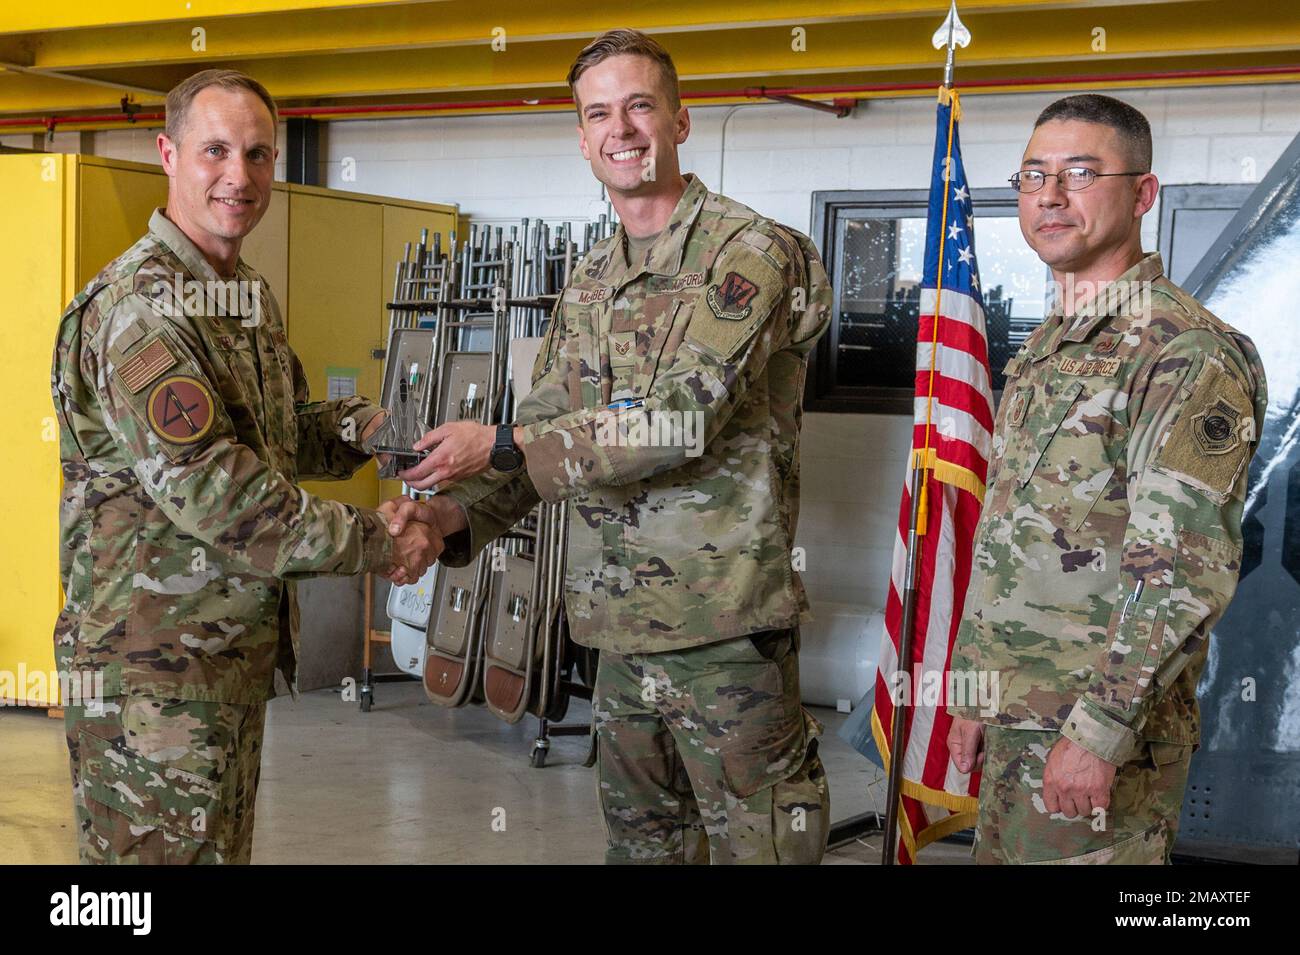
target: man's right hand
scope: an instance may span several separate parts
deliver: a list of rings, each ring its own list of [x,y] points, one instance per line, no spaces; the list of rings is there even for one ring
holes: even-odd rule
[[[984,726],[981,722],[954,717],[947,738],[947,744],[951,757],[961,771],[967,773],[980,770],[984,762]]]
[[[410,520],[398,534],[394,532],[390,523],[390,534],[394,534],[393,549],[393,567],[385,576],[396,585],[416,583],[437,559],[444,547],[442,534],[436,525]]]
[[[449,497],[437,495],[429,499],[417,501],[403,495],[382,503],[379,509],[389,521],[389,533],[395,535],[400,534],[412,522],[424,523],[438,528],[442,536],[446,537],[466,529],[468,525],[463,509]]]
[[[395,561],[398,565],[387,577],[396,585],[415,583],[428,567],[442,552],[444,538],[468,527],[462,508],[448,497],[436,496],[431,499],[417,501],[403,495],[382,503],[378,509],[388,521],[388,532],[395,537]],[[404,569],[399,555],[403,539],[410,533],[431,535],[437,542],[436,550],[418,573],[412,574],[414,568]]]

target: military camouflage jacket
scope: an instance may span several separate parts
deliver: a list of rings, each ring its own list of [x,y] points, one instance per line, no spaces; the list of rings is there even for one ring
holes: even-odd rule
[[[627,261],[623,228],[588,252],[560,298],[534,371],[534,388],[518,408],[517,424],[524,425],[525,472],[511,480],[492,471],[448,491],[468,509],[469,544],[451,539],[443,561],[461,565],[541,500],[570,501],[566,601],[571,630],[576,642],[620,653],[665,651],[796,624],[808,606],[790,559],[798,504],[798,440],[808,353],[829,321],[830,291],[819,257],[807,238],[707,189],[692,176],[668,224],[638,262]]]
[[[383,569],[393,549],[380,514],[313,497],[295,485],[299,479],[347,478],[369,458],[359,447],[364,426],[380,410],[360,398],[309,404],[304,372],[290,348],[274,296],[256,273],[240,261],[237,285],[223,283],[196,247],[158,210],[146,236],[109,265],[72,301],[59,326],[52,375],[62,457],[61,574],[66,601],[54,630],[59,669],[102,673],[106,695],[134,693],[180,699],[255,703],[271,696],[276,663],[292,684],[297,656],[297,607],[288,578]]]
[[[1200,740],[1195,688],[1206,658],[1209,635],[1235,590],[1242,553],[1241,521],[1249,465],[1267,406],[1264,372],[1253,344],[1164,277],[1160,255],[1152,254],[1092,298],[1070,322],[1054,310],[1007,365],[1007,381],[996,419],[988,488],[975,538],[975,561],[952,663],[953,670],[988,671],[998,682],[996,716],[972,706],[952,706],[950,713],[1014,728],[1055,730],[1117,765],[1133,755],[1143,739],[1192,744]]]

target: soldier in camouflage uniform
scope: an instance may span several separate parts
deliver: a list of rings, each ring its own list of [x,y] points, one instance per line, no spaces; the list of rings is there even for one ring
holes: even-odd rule
[[[821,727],[800,705],[797,626],[808,604],[790,559],[797,515],[798,441],[807,355],[828,322],[830,288],[810,240],[678,173],[672,123],[687,123],[666,52],[643,34],[613,30],[586,48],[570,76],[579,104],[584,148],[624,222],[579,263],[555,310],[513,433],[527,466],[511,475],[486,470],[494,429],[471,423],[446,424],[427,439],[438,449],[404,478],[419,487],[461,478],[426,504],[404,506],[389,530],[412,518],[437,521],[448,536],[442,562],[459,567],[541,501],[570,503],[565,607],[574,640],[601,650],[593,702],[598,738],[598,782],[611,862],[817,862],[823,855],[830,817],[826,779],[815,746]],[[649,194],[676,199],[639,238],[628,227],[637,211],[630,198]],[[662,442],[648,436],[682,423],[699,430]],[[657,180],[640,177],[647,149],[656,166]],[[607,137],[605,116],[619,128]]]
[[[360,397],[310,404],[302,368],[289,347],[276,301],[261,278],[237,257],[239,241],[259,220],[270,197],[274,130],[273,105],[261,87],[230,71],[207,71],[182,84],[169,96],[165,162],[172,177],[168,209],[154,212],[147,235],[105,268],[70,304],[59,326],[52,376],[62,455],[61,574],[66,601],[54,630],[59,671],[77,675],[70,685],[99,690],[64,701],[82,862],[248,862],[265,713],[276,670],[293,687],[298,647],[294,577],[388,571],[408,546],[390,536],[381,513],[310,496],[295,485],[299,479],[347,478],[369,459],[360,443],[383,412]],[[195,182],[208,174],[198,191],[223,207],[210,215],[194,201]],[[229,270],[219,271],[206,250],[223,247],[231,253]]]
[[[1007,863],[1163,863],[1173,849],[1191,754],[1200,740],[1196,690],[1211,631],[1234,593],[1242,556],[1241,522],[1249,464],[1267,405],[1264,372],[1251,340],[1223,323],[1165,277],[1159,254],[1142,255],[1138,228],[1159,187],[1150,173],[1150,132],[1141,113],[1109,97],[1081,96],[1059,101],[1041,115],[1019,175],[1021,228],[1065,293],[1009,364],[996,420],[987,494],[976,535],[973,570],[952,664],[954,671],[989,671],[999,682],[995,713],[968,704],[949,707],[957,719],[949,741],[961,769],[972,767],[983,735],[977,860]]]

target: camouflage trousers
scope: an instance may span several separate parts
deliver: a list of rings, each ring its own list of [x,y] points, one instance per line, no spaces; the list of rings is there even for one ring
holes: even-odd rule
[[[1119,767],[1113,785],[1110,805],[1103,816],[1086,817],[1047,813],[1041,793],[1043,772],[1050,748],[1062,737],[1055,731],[1013,730],[985,725],[985,760],[980,790],[975,857],[980,864],[1168,864],[1177,830],[1187,780],[1192,746],[1148,741],[1135,758]]]
[[[157,699],[142,695],[105,698],[100,712],[84,706],[67,705],[65,715],[81,863],[150,864],[249,863],[251,853],[255,800],[259,775],[266,704],[238,704]]]
[[[820,863],[829,832],[829,792],[815,739],[823,728],[800,706],[797,629],[767,632],[678,651],[638,655],[601,654],[592,700],[597,729],[599,798],[606,826],[608,863]]]

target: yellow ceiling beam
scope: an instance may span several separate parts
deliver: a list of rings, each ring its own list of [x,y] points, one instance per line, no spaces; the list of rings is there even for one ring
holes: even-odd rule
[[[383,8],[429,6],[446,0],[245,0],[62,0],[55,4],[9,4],[0,9],[0,34],[33,33],[129,25],[137,27],[170,22],[211,22],[239,17],[274,17],[281,14],[319,15],[333,11],[363,8],[366,13],[383,14]],[[963,0],[961,13],[1010,8],[1043,9],[1083,6],[1131,5],[1135,3],[1163,3],[1171,0]],[[935,14],[941,19],[948,5],[940,0],[862,0],[857,5],[866,16],[894,16],[921,13]],[[817,0],[790,0],[788,6],[802,15],[817,18],[819,8],[838,5]],[[620,3],[618,20],[626,21],[627,4]],[[613,19],[605,7],[603,30]],[[707,4],[701,4],[703,14],[707,17]]]
[[[510,98],[530,89],[542,97],[568,94],[563,78],[584,38],[609,25],[607,10],[572,0],[503,0],[489,8],[479,0],[448,0],[302,12],[310,4],[267,1],[258,15],[213,18],[204,53],[188,52],[189,22],[79,31],[0,38],[0,67],[12,63],[20,72],[0,72],[0,114],[88,111],[114,107],[125,90],[146,108],[160,104],[161,93],[197,69],[217,64],[242,69],[261,79],[281,103]],[[938,79],[944,57],[929,42],[945,5],[929,0],[753,0],[733,13],[692,0],[630,0],[618,10],[633,25],[658,33],[676,60],[685,88],[732,89],[755,85],[820,85],[836,75],[857,83]],[[1141,71],[1160,61],[1182,70],[1219,61],[1228,64],[1300,64],[1300,20],[1278,16],[1275,0],[1162,0],[1114,3],[1027,0],[967,1],[961,7],[975,41],[958,55],[958,80],[1020,76],[1054,76]],[[791,50],[791,23],[807,28],[806,51]],[[490,47],[492,25],[506,27],[506,50],[497,53]],[[172,0],[172,8],[210,6],[210,0]],[[141,3],[142,18],[156,5]]]
[[[590,37],[611,26],[608,8],[596,5],[539,4],[534,0],[502,0],[487,7],[479,0],[447,0],[391,6],[324,10],[308,15],[297,12],[241,17],[202,18],[0,37],[0,60],[42,70],[81,70],[135,65],[311,55],[325,53],[491,44],[495,30],[504,29],[507,43]],[[929,0],[755,0],[726,8],[690,0],[624,0],[619,7],[619,19],[652,33],[749,28],[764,25],[799,25],[921,17],[931,30],[942,18],[944,4]],[[1124,0],[977,0],[961,5],[965,18],[985,12],[1012,12],[1020,16],[1029,11],[1088,9],[1099,15],[1098,6],[1133,6]],[[1187,4],[1189,0],[1140,0],[1141,5]]]
[[[123,92],[110,87],[84,84],[58,77],[6,72],[0,75],[0,113],[38,113],[42,115],[54,112],[110,109],[119,110]],[[132,93],[129,98],[134,101],[140,97]]]
[[[1197,77],[1191,78],[1160,77],[1138,81],[1108,78],[1134,73],[1172,74],[1188,70],[1236,70],[1261,67],[1282,68],[1296,65],[1287,54],[1243,54],[1209,55],[1191,61],[1180,55],[1136,61],[1116,60],[1081,65],[1075,69],[1046,68],[1040,63],[978,65],[964,64],[957,71],[957,84],[966,92],[1022,92],[1039,89],[1095,89],[1123,87],[1295,82],[1300,71],[1262,76]],[[819,98],[838,96],[861,98],[932,95],[940,74],[933,63],[919,67],[872,73],[856,71],[793,75],[765,74],[741,78],[689,79],[682,84],[689,105],[696,106],[711,102],[738,102],[746,98],[714,97],[708,100],[697,99],[689,94],[788,86],[813,87],[882,85],[886,90],[823,94]],[[0,114],[44,115],[61,111],[79,113],[110,109],[116,112],[117,102],[107,90],[79,89],[74,85],[41,78],[24,77],[24,87],[39,80],[58,86],[43,90],[17,89],[12,99],[5,91],[12,87],[0,77]],[[532,100],[567,96],[567,90],[559,85],[540,84],[509,89],[453,90],[322,99],[316,106],[404,103],[475,102],[494,100]],[[16,108],[26,96],[45,96],[60,104],[46,111]],[[993,81],[1040,79],[1035,85],[998,86]],[[160,103],[137,97],[144,111],[160,110]],[[1078,75],[1090,78],[1082,82],[1063,82],[1061,77]],[[502,108],[474,107],[470,112],[492,112]],[[422,113],[371,114],[396,118]],[[435,110],[431,113],[448,116],[447,110]],[[341,118],[320,113],[319,118]],[[506,111],[533,107],[508,107]]]
[[[59,0],[54,3],[8,3],[0,7],[0,34],[95,27],[122,24],[140,24],[185,19],[213,21],[223,17],[266,14],[294,11],[315,11],[346,6],[387,6],[403,0],[350,0],[345,4],[332,0]]]
[[[1136,86],[1158,88],[1255,84],[1263,81],[1257,77],[1243,76],[1215,78],[1165,78],[1140,81],[1093,78],[1083,83],[1055,80],[1014,86],[992,85],[984,80],[1038,77],[1031,63],[1014,71],[998,70],[995,75],[986,68],[963,70],[959,76],[959,85],[964,95],[1081,90],[1130,89]],[[347,115],[324,113],[307,114],[324,121],[342,121],[530,112],[571,112],[572,105],[520,106],[474,106],[461,108]],[[937,84],[932,70],[899,72],[887,78],[890,84],[915,84],[918,89],[848,92],[829,94],[805,94],[805,98],[827,101],[846,98],[864,101],[881,98],[917,97],[932,98]],[[455,102],[484,99],[534,99],[546,96],[555,91],[531,89],[514,91],[499,97],[429,96],[419,98],[419,102]],[[755,96],[733,96],[690,97],[686,103],[690,108],[760,102]],[[1228,69],[1251,65],[1272,65],[1252,59],[1248,62],[1239,57],[1208,57],[1196,65],[1205,69]],[[864,78],[857,74],[830,74],[812,78],[808,85],[829,86],[863,83]],[[1173,72],[1188,67],[1182,57],[1145,62],[1142,67],[1154,73]],[[85,130],[121,128],[127,125],[121,120],[59,124],[59,130]],[[0,135],[42,131],[42,123],[0,127]],[[1292,72],[1272,74],[1266,80],[1271,83],[1300,83],[1300,68]],[[156,121],[140,121],[135,128],[151,128],[162,125]],[[782,78],[771,77],[765,86],[780,86]],[[689,84],[701,89],[720,88],[715,84]],[[364,101],[356,100],[351,105],[362,105]]]
[[[1181,4],[1205,9],[1202,17],[1161,17],[1155,7],[1118,7],[1103,11],[1057,11],[1051,15],[1051,31],[1040,18],[996,13],[968,19],[977,40],[958,57],[959,68],[1039,63],[1038,72],[1098,72],[1113,69],[1115,61],[1135,61],[1176,54],[1186,58],[1188,66],[1207,56],[1233,53],[1300,52],[1300,21],[1278,22],[1271,0],[1236,0],[1230,5]],[[572,39],[508,45],[501,53],[481,45],[302,57],[221,61],[226,65],[252,73],[281,101],[361,96],[391,96],[409,93],[458,93],[538,87],[563,92],[563,78],[580,43]],[[682,78],[745,83],[756,77],[811,77],[836,71],[874,75],[912,69],[940,70],[943,55],[931,48],[925,20],[914,19],[873,21],[851,30],[840,24],[809,24],[806,52],[793,52],[785,26],[727,30],[725,36],[709,31],[679,32],[666,40]],[[93,74],[96,78],[166,88],[192,72],[192,63],[147,68],[126,68]],[[1093,29],[1106,29],[1105,52],[1093,51]]]
[[[88,77],[69,72],[42,71],[32,69],[21,64],[5,60],[0,51],[0,73],[22,74],[55,78],[117,90],[119,95],[126,94],[141,94],[153,97],[165,96],[167,90],[160,90],[152,86],[143,87],[130,84],[119,78]]]

